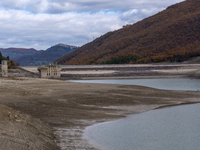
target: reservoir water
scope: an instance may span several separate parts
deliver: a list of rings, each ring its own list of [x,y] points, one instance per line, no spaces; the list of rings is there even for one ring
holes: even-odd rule
[[[186,105],[170,107],[161,109],[153,110],[143,113],[130,115],[126,118],[115,121],[97,124],[86,128],[84,135],[84,138],[88,139],[91,144],[103,150],[199,150],[200,146],[200,104],[189,104],[191,105]],[[86,80],[76,81],[76,82],[99,83],[119,84],[138,85],[146,86],[160,89],[175,90],[186,90],[195,91],[200,90],[200,80],[196,79],[181,79],[128,79],[106,80]]]
[[[74,82],[91,83],[100,83],[113,84],[117,84],[134,85],[138,85],[150,87],[159,89],[172,90],[186,90],[195,91],[200,90],[200,81],[199,79],[195,79],[177,78],[161,78],[157,79],[118,79],[100,80],[69,80]]]
[[[90,140],[90,144],[103,150],[199,150],[200,148],[200,104],[193,104],[189,105],[185,105],[166,108],[154,110],[134,115],[130,115],[129,117],[115,121],[98,124],[87,128],[86,129],[84,137]]]

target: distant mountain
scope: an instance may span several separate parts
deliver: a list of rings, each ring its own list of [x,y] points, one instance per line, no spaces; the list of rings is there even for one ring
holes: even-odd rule
[[[20,65],[21,66],[32,66],[43,65],[48,64],[52,62],[66,54],[73,51],[78,48],[76,46],[72,46],[63,44],[58,44],[56,45],[51,47],[44,51],[39,51],[36,53],[30,55],[26,55],[19,57],[13,59],[18,62]]]
[[[138,22],[132,25],[127,25],[120,29],[116,31],[110,32],[79,48],[73,52],[66,55],[58,59],[57,62],[63,64],[84,64],[117,63],[146,63],[166,61],[182,61],[191,57],[196,56],[200,56],[200,0],[187,0],[180,3],[170,6],[163,11],[158,13],[157,14]]]
[[[0,48],[0,50],[2,53],[2,55],[6,57],[9,56],[10,59],[15,59],[13,58],[19,57],[25,55],[29,55],[37,53],[38,51],[32,48],[31,49],[21,48],[9,48],[3,49],[5,48]]]

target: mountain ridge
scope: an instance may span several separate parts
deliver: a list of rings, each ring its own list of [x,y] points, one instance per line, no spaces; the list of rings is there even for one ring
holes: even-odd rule
[[[28,66],[43,65],[48,64],[54,61],[64,55],[78,48],[75,46],[59,43],[45,50],[37,50],[33,48],[0,48],[0,52],[2,52],[2,55],[5,56],[9,56],[9,59],[19,63],[21,67],[22,66]]]
[[[10,58],[11,59],[25,55],[28,55],[33,54],[38,52],[39,51],[33,48],[17,48],[11,47],[9,48],[0,48],[0,50],[4,56],[9,56]]]
[[[30,66],[45,65],[50,63],[61,57],[66,54],[78,48],[75,46],[63,44],[59,43],[51,47],[44,51],[39,51],[36,53],[30,55],[26,55],[19,57],[13,59],[18,62],[20,65],[21,66]]]

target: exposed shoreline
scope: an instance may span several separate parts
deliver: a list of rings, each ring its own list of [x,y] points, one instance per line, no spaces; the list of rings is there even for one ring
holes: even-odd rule
[[[85,127],[98,123],[119,119],[126,116],[123,114],[131,114],[144,112],[149,110],[183,104],[196,103],[200,102],[200,92],[196,91],[180,91],[160,90],[141,86],[123,85],[98,84],[86,83],[76,83],[60,80],[33,78],[22,77],[2,78],[0,76],[0,104],[6,106],[32,117],[40,120],[52,128],[56,137],[56,143],[62,149],[67,149],[71,150],[80,149],[94,150],[97,149],[88,144],[88,141],[81,138]],[[120,78],[131,78],[135,77],[139,78],[156,77],[185,77],[190,78],[192,74],[191,75],[190,69],[187,73],[179,71],[177,74],[170,72],[154,76],[146,74],[142,76],[133,76],[117,77]],[[107,78],[109,77],[81,77],[82,80],[87,78],[91,79]],[[0,126],[4,120],[0,117]],[[54,144],[50,149],[56,149]],[[194,72],[198,72],[198,67],[200,66],[195,66],[197,70]],[[5,138],[1,133],[0,138]],[[10,142],[15,146],[17,144]],[[10,123],[13,121],[6,120]],[[115,78],[114,76],[109,78]],[[17,134],[12,136],[17,136]]]

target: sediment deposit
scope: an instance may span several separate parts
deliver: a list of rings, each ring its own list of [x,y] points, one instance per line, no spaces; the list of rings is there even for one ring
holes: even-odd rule
[[[200,102],[200,93],[197,91],[170,91],[154,89],[141,86],[123,85],[96,84],[82,83],[75,83],[66,81],[47,79],[31,78],[17,77],[11,78],[0,78],[0,102],[1,106],[0,127],[0,138],[11,142],[5,145],[6,141],[0,144],[0,149],[6,147],[18,147],[22,142],[22,146],[17,149],[37,149],[33,146],[38,146],[42,149],[68,149],[66,150],[85,149],[90,150],[97,149],[88,144],[87,140],[82,139],[83,130],[88,126],[100,122],[118,119],[125,116],[122,114],[143,112],[149,110],[164,106],[175,105],[185,103]],[[55,146],[54,139],[56,143],[60,148]],[[41,142],[37,142],[38,139]],[[27,145],[24,143],[30,143]]]

